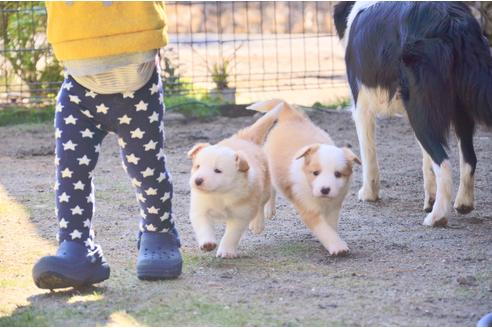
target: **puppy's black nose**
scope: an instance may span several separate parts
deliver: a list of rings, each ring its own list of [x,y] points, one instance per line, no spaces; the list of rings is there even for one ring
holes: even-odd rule
[[[202,178],[197,178],[195,179],[195,183],[198,187],[199,186],[203,183],[204,179]]]
[[[330,188],[328,187],[324,187],[321,189],[321,193],[324,195],[328,195],[330,191]]]

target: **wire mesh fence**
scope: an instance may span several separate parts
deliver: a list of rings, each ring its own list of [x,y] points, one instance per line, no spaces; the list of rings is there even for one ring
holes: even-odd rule
[[[234,102],[237,94],[260,91],[265,92],[316,89],[345,85],[343,54],[336,36],[331,16],[333,3],[329,2],[166,2],[170,44],[161,51],[161,66],[167,95],[205,93]],[[46,14],[43,4],[39,2],[0,2],[1,22],[0,51],[0,104],[11,103],[52,103],[62,79],[62,65],[54,58],[46,39]]]

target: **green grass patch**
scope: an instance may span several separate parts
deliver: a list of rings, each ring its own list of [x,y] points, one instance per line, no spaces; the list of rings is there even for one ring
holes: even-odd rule
[[[328,110],[326,109],[333,110],[340,110],[349,107],[351,103],[350,98],[346,97],[338,98],[338,99],[332,103],[328,104],[323,104],[319,102],[315,102],[312,106],[312,108],[322,110]]]
[[[206,118],[215,116],[220,114],[219,106],[223,104],[219,99],[212,98],[204,91],[198,91],[190,95],[181,95],[165,97],[164,100],[166,107],[169,112],[176,112],[181,113],[187,117],[194,118]],[[0,126],[6,126],[29,123],[39,123],[50,122],[54,120],[54,106],[38,108],[14,106],[9,106],[4,108],[0,108]]]
[[[172,91],[164,96],[164,102],[166,106],[166,110],[170,112],[177,112],[191,118],[206,118],[215,116],[220,114],[218,107],[225,103],[219,99],[211,97],[207,89],[196,87],[190,79],[183,77],[179,77],[179,91],[182,92],[173,94]]]
[[[192,96],[184,95],[179,96],[165,97],[166,111],[171,112],[175,112],[183,114],[187,117],[194,118],[206,118],[215,116],[219,114],[219,106],[222,104],[219,100],[211,98],[207,95],[196,95]]]
[[[248,307],[241,304],[230,304],[214,302],[209,299],[200,297],[194,297],[178,302],[163,303],[153,306],[148,306],[134,312],[132,310],[131,314],[137,321],[145,325],[152,326],[171,325],[194,326],[260,326],[266,324],[274,326],[281,324],[270,314],[266,313],[261,309]]]
[[[0,326],[4,327],[9,326],[48,326],[49,322],[45,313],[41,312],[31,309],[24,309],[18,311],[15,315],[6,317],[0,317]]]
[[[27,123],[41,123],[49,121],[53,121],[54,117],[54,110],[53,106],[40,108],[18,107],[12,107],[0,108],[0,126],[4,126],[20,124]]]

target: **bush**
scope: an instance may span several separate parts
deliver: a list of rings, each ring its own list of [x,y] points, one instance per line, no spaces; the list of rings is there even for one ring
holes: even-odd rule
[[[39,97],[43,98],[55,96],[60,83],[63,79],[62,72],[62,66],[54,57],[49,54],[49,48],[45,33],[46,29],[46,13],[43,4],[39,2],[10,2],[0,1],[0,10],[2,13],[2,20],[1,24],[3,32],[1,43],[3,42],[2,46],[5,50],[2,55],[6,58],[9,63],[14,74],[20,77],[27,85],[29,89],[31,98]]]

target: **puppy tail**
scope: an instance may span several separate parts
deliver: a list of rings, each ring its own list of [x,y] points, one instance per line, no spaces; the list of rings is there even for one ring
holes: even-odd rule
[[[277,120],[283,108],[285,103],[280,100],[273,100],[261,103],[257,103],[248,107],[248,109],[251,109],[266,113],[253,124],[252,125],[241,130],[235,135],[242,139],[248,140],[254,143],[259,145],[263,144],[268,133]]]
[[[276,107],[286,102],[280,99],[270,99],[272,100],[263,101],[254,103],[247,107],[247,109],[265,113],[269,112]]]
[[[305,114],[298,110],[288,103],[283,100],[279,99],[271,99],[273,100],[264,101],[255,103],[247,107],[247,109],[254,110],[260,112],[268,112],[276,110],[280,112],[277,115],[279,121],[297,119],[305,119]]]

